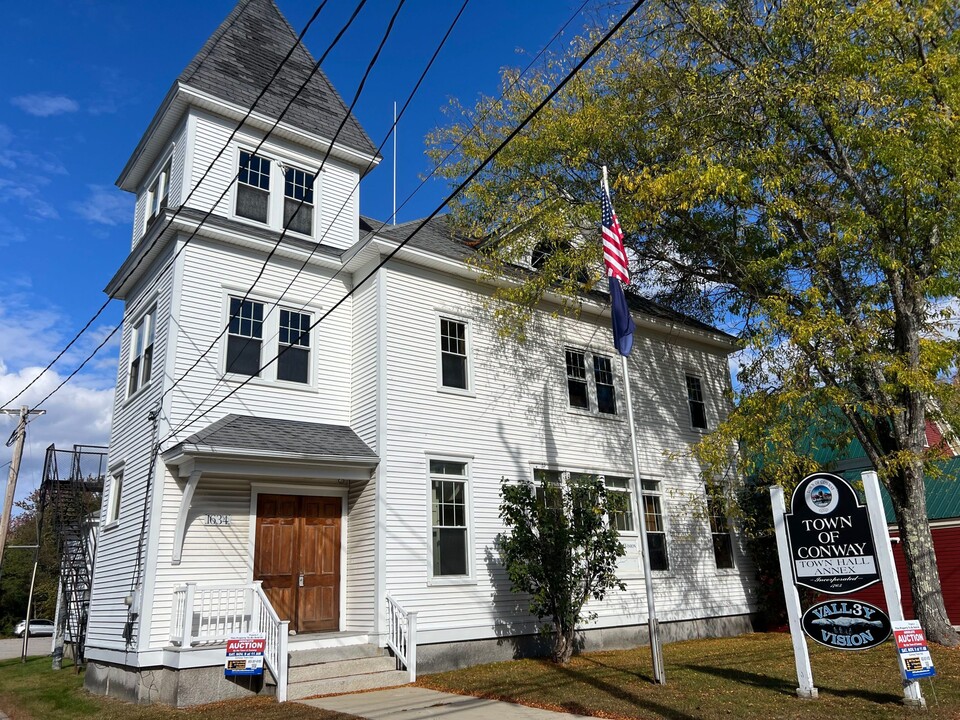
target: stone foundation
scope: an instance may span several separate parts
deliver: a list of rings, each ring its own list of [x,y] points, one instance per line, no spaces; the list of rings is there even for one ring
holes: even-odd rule
[[[424,674],[453,670],[480,664],[532,657],[548,657],[552,648],[552,636],[533,634],[492,639],[423,645],[417,647],[417,673]],[[754,631],[751,615],[731,616],[661,623],[661,642],[666,643],[690,639],[734,636]],[[578,633],[577,649],[581,652],[627,649],[649,645],[649,636],[646,624],[611,628],[586,629]]]
[[[268,671],[261,677],[226,678],[221,665],[177,670],[170,667],[132,668],[91,660],[86,669],[85,686],[88,691],[139,704],[161,703],[179,708],[260,694],[275,694],[275,686],[265,681]],[[549,636],[532,634],[494,639],[418,645],[418,673],[424,674],[449,670],[485,663],[549,655],[553,643]],[[666,643],[689,639],[740,635],[753,631],[750,615],[731,616],[661,623],[662,642]],[[583,652],[634,648],[650,644],[646,624],[612,628],[586,629],[578,633],[578,650]]]
[[[225,678],[222,666],[184,669],[179,670],[167,667],[131,668],[96,661],[92,661],[87,664],[84,687],[91,693],[108,696],[138,704],[160,703],[180,708],[223,700],[243,698],[258,694],[274,694],[275,686],[265,683],[264,676]]]

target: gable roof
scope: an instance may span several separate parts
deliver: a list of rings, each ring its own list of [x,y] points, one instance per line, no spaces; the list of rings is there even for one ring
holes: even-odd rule
[[[297,39],[297,35],[272,0],[241,0],[179,76],[177,82],[245,108],[252,105]],[[347,107],[322,70],[316,72],[284,115],[283,122],[331,141],[340,123],[347,114]],[[302,44],[298,44],[291,56],[256,107],[255,111],[276,120],[314,68],[315,60]],[[351,113],[336,142],[369,156],[377,156],[376,147]]]
[[[298,456],[316,459],[350,459],[376,463],[379,457],[347,426],[230,414],[196,433],[164,453],[165,457],[195,449],[201,449],[213,452],[241,451],[252,454]]]
[[[433,217],[408,243],[409,247],[457,261],[465,262],[476,255],[477,244],[468,238],[456,234],[447,214]],[[736,341],[735,337],[712,326],[631,291],[625,293],[631,311],[653,318],[722,337],[732,342]],[[360,221],[361,236],[366,233],[377,231],[377,235],[399,243],[405,240],[423,220],[416,220],[394,225],[384,225],[370,218],[361,216]],[[592,290],[585,294],[605,306],[609,304],[609,294],[600,290]]]

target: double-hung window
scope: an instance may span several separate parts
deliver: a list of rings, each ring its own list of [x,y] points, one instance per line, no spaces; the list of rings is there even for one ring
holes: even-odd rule
[[[704,397],[701,379],[696,375],[686,374],[685,379],[690,417],[691,427],[695,429],[707,429],[706,407]]]
[[[128,396],[131,396],[148,383],[151,377],[152,369],[152,360],[155,331],[155,310],[150,310],[139,319],[134,326],[131,334],[130,353],[130,358],[128,370]]]
[[[289,230],[308,235],[312,235],[313,231],[314,202],[314,188],[315,176],[305,171],[291,167],[285,168],[283,226]]]
[[[264,303],[240,298],[230,298],[226,372],[259,377],[261,365],[261,352],[263,337]]]
[[[240,151],[239,168],[236,196],[236,215],[264,223],[268,221],[271,161],[261,156],[245,151]]]
[[[170,184],[171,160],[168,160],[160,172],[151,184],[148,191],[147,201],[148,207],[148,218],[146,223],[147,229],[151,226],[162,210],[168,206]]]
[[[568,403],[571,408],[590,411],[605,415],[617,415],[616,386],[612,360],[606,356],[567,347],[565,351],[565,359]],[[588,372],[588,367],[592,367],[592,372]]]
[[[277,379],[301,383],[310,383],[310,337],[311,315],[304,313],[280,308],[279,317],[279,355],[277,363]]]
[[[267,304],[263,301],[229,297],[228,310],[229,326],[227,338],[225,371],[229,373],[309,385],[312,381],[311,335],[312,315],[307,312]]]
[[[441,362],[440,377],[442,387],[464,390],[469,390],[468,333],[468,326],[466,322],[441,316],[439,322],[440,344],[440,358]]]
[[[652,480],[642,480],[642,503],[647,536],[647,543],[651,570],[669,570],[669,565],[664,518],[662,510],[660,486],[660,482]]]
[[[631,533],[635,532],[631,490],[631,480],[627,477],[619,477],[606,475],[603,479],[608,496],[611,509],[609,514],[610,524],[620,532]]]
[[[715,563],[718,569],[729,569],[734,568],[734,559],[732,539],[729,524],[724,509],[723,500],[711,494],[708,489],[707,496],[707,505],[709,517]]]
[[[469,576],[469,541],[467,491],[467,464],[462,462],[432,459],[428,463],[431,490],[432,570],[433,577]]]

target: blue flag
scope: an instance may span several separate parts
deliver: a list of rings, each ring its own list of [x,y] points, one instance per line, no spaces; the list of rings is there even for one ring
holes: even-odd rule
[[[613,341],[614,345],[621,355],[628,356],[632,349],[635,324],[631,316],[624,290],[620,282],[616,277],[609,276],[609,286],[611,301],[611,306]]]

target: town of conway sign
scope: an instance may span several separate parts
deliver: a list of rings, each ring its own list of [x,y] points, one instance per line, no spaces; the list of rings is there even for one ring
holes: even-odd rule
[[[790,510],[785,517],[791,555],[791,564],[795,583],[822,593],[837,595],[853,593],[880,581],[871,534],[867,508],[861,504],[853,488],[843,478],[827,473],[816,473],[805,478],[797,487],[792,496]]]

